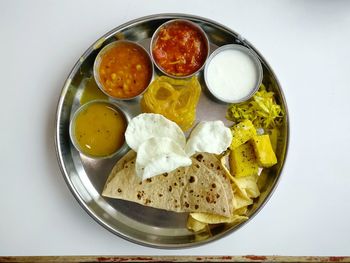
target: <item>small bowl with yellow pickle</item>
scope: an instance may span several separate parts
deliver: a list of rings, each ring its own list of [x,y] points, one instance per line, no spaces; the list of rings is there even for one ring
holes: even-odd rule
[[[124,148],[127,147],[124,135],[129,119],[127,115],[115,104],[104,100],[94,100],[80,106],[71,119],[69,130],[71,140],[75,148],[81,153],[88,157],[100,159],[113,157]]]
[[[118,40],[107,45],[99,52],[95,60],[93,68],[93,72],[95,80],[98,86],[105,94],[114,99],[121,100],[130,100],[135,98],[145,92],[153,77],[154,68],[151,57],[147,51],[140,45],[134,42],[125,40]]]

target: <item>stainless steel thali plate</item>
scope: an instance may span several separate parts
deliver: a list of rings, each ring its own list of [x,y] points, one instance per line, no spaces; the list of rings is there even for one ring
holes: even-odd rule
[[[230,29],[220,24],[205,18],[190,15],[178,14],[159,14],[145,17],[131,21],[113,29],[98,40],[84,53],[74,66],[65,83],[60,96],[57,108],[55,139],[58,161],[65,180],[72,193],[80,204],[91,217],[104,227],[115,234],[130,241],[143,245],[160,248],[180,248],[200,245],[220,238],[236,230],[250,220],[236,225],[224,224],[212,227],[210,231],[197,234],[187,230],[186,226],[187,214],[170,212],[146,207],[130,202],[101,197],[101,193],[109,173],[116,162],[125,152],[120,154],[112,159],[102,160],[95,160],[82,156],[72,145],[69,135],[69,121],[80,104],[80,99],[87,84],[93,77],[93,62],[100,49],[109,43],[118,39],[125,39],[138,42],[148,50],[151,37],[153,33],[162,23],[175,18],[187,19],[200,25],[206,33],[210,41],[210,53],[220,46],[231,43],[237,43],[248,47],[258,55],[263,67],[263,83],[275,92],[276,99],[286,113],[280,132],[276,154],[279,161],[277,165],[269,169],[268,175],[260,186],[261,195],[249,209],[249,214],[250,219],[257,214],[270,197],[280,177],[285,161],[288,146],[289,128],[287,105],[280,85],[273,71],[262,55],[246,40]],[[219,119],[230,124],[225,118],[227,105],[217,101],[208,93],[203,80],[203,71],[198,76],[201,82],[203,91],[197,109],[197,121],[204,120],[215,120]],[[139,101],[117,101],[116,103],[125,110],[130,118],[140,113]]]

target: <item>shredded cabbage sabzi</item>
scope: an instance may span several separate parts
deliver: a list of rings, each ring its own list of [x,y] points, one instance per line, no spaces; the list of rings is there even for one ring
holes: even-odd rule
[[[277,104],[274,97],[274,92],[270,91],[267,91],[265,86],[262,83],[259,90],[252,98],[245,102],[237,104],[231,104],[227,111],[226,118],[236,123],[238,123],[246,119],[250,120],[254,125],[257,128],[271,129],[280,126],[282,123],[284,113],[280,105]]]

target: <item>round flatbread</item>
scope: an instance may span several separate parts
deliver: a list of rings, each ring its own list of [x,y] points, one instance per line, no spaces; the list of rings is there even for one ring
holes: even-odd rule
[[[227,217],[231,217],[234,209],[234,197],[231,182],[227,177],[219,159],[213,154],[200,153],[191,157],[192,165],[178,168],[173,171],[168,173],[164,173],[146,180],[141,180],[135,173],[136,153],[131,150],[127,155],[120,159],[112,170],[104,187],[102,194],[105,197],[120,199],[134,202],[146,206],[176,212],[190,212],[215,214]]]

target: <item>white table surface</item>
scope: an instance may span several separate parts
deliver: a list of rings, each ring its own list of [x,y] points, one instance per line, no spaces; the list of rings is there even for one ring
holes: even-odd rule
[[[98,1],[94,2],[76,1],[0,1],[0,71],[1,76],[0,131],[0,163],[1,167],[0,198],[0,255],[233,255],[350,255],[350,82],[350,1],[333,0],[259,1],[206,1],[201,0],[171,1],[158,0]],[[110,233],[93,220],[79,205],[66,186],[57,163],[54,145],[54,126],[56,106],[63,83],[77,59],[92,43],[109,30],[125,22],[142,16],[164,12],[187,13],[206,17],[226,25],[247,38],[265,57],[275,71],[283,87],[289,108],[291,129],[290,145],[286,165],[280,182],[273,196],[264,208],[252,221],[236,232],[216,242],[192,249],[162,250],[143,247],[126,241]]]

